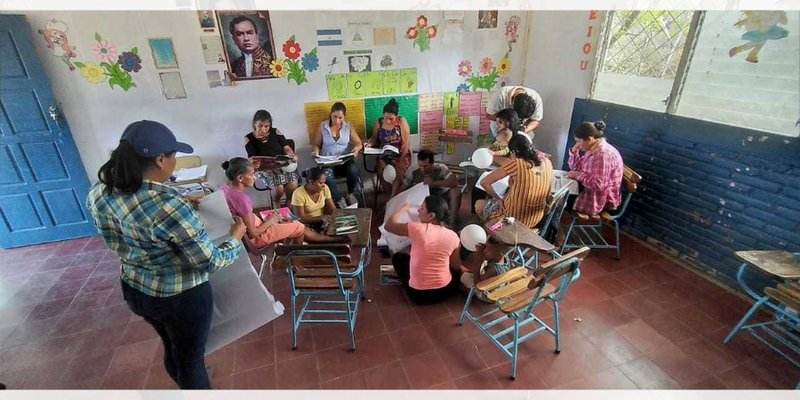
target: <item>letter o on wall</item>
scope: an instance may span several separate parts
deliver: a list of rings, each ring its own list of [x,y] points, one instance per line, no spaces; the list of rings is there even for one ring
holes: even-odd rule
[[[590,53],[592,48],[590,42],[589,44],[588,42],[583,45],[583,52],[584,54],[588,54]]]

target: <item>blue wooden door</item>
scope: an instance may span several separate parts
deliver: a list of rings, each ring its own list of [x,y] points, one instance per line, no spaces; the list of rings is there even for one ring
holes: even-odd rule
[[[8,248],[93,235],[96,231],[84,204],[90,185],[74,141],[65,120],[61,116],[47,77],[38,59],[31,36],[31,31],[23,15],[0,15],[0,247]]]

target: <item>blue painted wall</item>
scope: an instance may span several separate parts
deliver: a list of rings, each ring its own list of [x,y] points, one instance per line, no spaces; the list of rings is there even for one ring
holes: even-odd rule
[[[762,132],[591,100],[576,99],[571,122],[570,133],[583,121],[605,120],[607,140],[619,150],[627,164],[643,176],[641,190],[633,197],[623,224],[625,231],[651,243],[731,286],[735,286],[735,274],[739,264],[733,253],[738,250],[759,249],[781,249],[800,253],[800,140]],[[573,145],[574,140],[571,136],[567,148]]]

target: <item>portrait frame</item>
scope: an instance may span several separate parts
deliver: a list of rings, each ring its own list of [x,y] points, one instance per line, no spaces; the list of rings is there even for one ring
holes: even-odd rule
[[[148,42],[153,60],[156,69],[175,69],[179,67],[174,47],[173,41],[171,37],[155,37],[151,38],[148,38]]]
[[[235,18],[241,16],[247,17],[253,22],[256,27],[259,42],[269,61],[276,59],[275,44],[270,20],[268,11],[216,11],[217,26],[223,45],[223,49],[225,53],[227,71],[232,80],[250,80],[275,78],[269,70],[269,66],[264,66],[263,63],[260,71],[253,70],[251,77],[240,76],[241,66],[244,61],[243,53],[236,44],[233,36],[230,30],[230,22]]]
[[[498,24],[498,10],[478,10],[478,29],[493,29],[497,28]]]
[[[205,32],[215,32],[216,28],[216,20],[214,16],[214,10],[197,10],[198,18],[198,22],[201,29]]]

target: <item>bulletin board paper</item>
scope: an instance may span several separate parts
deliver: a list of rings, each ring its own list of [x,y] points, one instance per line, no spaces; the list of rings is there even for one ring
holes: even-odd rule
[[[366,73],[349,73],[347,81],[347,90],[348,98],[357,98],[366,96],[366,90],[365,79]]]
[[[482,92],[461,92],[459,98],[459,116],[465,117],[474,116],[478,116],[481,114],[481,110]]]
[[[407,120],[411,131],[410,134],[414,135],[418,133],[418,119],[419,107],[417,94],[410,96],[389,96],[364,99],[364,103],[366,123],[369,128],[368,137],[372,136],[372,129],[377,121],[383,116],[383,107],[392,97],[398,102],[400,115]]]
[[[384,94],[383,85],[383,71],[372,71],[364,74],[365,95],[368,97],[376,96],[380,96]]]
[[[342,99],[347,98],[347,74],[334,74],[326,76],[329,99],[331,100]]]
[[[322,102],[311,102],[304,105],[307,130],[310,142],[312,137],[311,134],[317,131],[321,122],[328,120],[330,114],[330,110],[335,101],[324,101]],[[340,100],[345,104],[347,111],[346,119],[361,137],[365,138],[365,111],[364,100],[359,99],[355,100]]]
[[[436,111],[443,111],[443,93],[429,93],[425,94],[419,94],[419,112]]]
[[[443,127],[443,118],[444,114],[442,109],[432,111],[419,111],[419,132],[439,132]]]
[[[444,106],[445,114],[449,116],[452,115],[454,116],[458,114],[459,106],[459,92],[448,92],[444,94]]]

